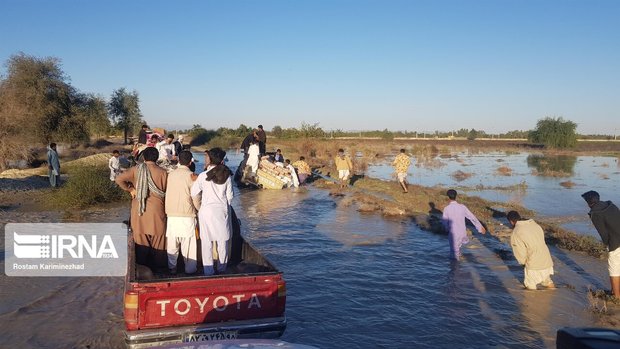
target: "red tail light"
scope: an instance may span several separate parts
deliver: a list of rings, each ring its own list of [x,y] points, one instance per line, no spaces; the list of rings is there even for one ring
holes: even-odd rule
[[[129,330],[137,329],[138,321],[138,294],[134,292],[126,292],[124,298],[124,316],[126,327]]]

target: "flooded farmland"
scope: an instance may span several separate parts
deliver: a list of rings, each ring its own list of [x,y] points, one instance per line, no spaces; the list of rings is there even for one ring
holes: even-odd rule
[[[618,326],[620,307],[609,304],[605,313],[588,299],[588,288],[606,288],[608,281],[605,261],[552,247],[557,290],[524,291],[521,285],[524,270],[511,258],[504,258],[496,253],[499,241],[488,236],[476,235],[463,251],[464,257],[460,263],[450,262],[447,236],[423,231],[408,218],[383,218],[379,215],[360,213],[326,191],[311,187],[303,191],[236,190],[234,204],[241,220],[243,234],[282,270],[287,281],[287,317],[289,322],[283,340],[326,348],[416,347],[421,348],[554,348],[556,330],[565,326]],[[1,275],[0,337],[8,346],[26,348],[122,348],[122,278],[15,278]],[[587,224],[586,206],[578,194],[595,188],[612,201],[618,168],[614,158],[576,157],[569,177],[533,176],[532,170],[540,171],[527,158],[532,154],[462,154],[434,158],[444,164],[433,167],[412,166],[410,179],[413,184],[455,186],[492,200],[515,200],[547,217],[584,217],[567,224],[586,227],[580,232],[593,233]],[[62,218],[56,213],[34,212],[11,217],[3,215],[2,222],[27,220],[56,221]],[[124,206],[86,217],[90,221],[122,221],[128,217]],[[391,166],[378,164],[370,167],[366,175],[390,179]],[[525,188],[513,191],[479,188],[512,186],[527,181]],[[460,182],[451,175],[458,170],[474,174]],[[496,174],[500,166],[510,166],[511,176]],[[558,184],[568,179],[578,184],[570,189]],[[230,154],[230,166],[238,163],[238,156]]]

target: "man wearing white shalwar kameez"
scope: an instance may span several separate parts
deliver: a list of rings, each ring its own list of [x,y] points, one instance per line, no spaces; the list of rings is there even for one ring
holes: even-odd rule
[[[246,165],[251,167],[253,176],[254,175],[256,175],[257,170],[258,170],[260,158],[259,159],[260,154],[258,142],[257,144],[254,140],[248,149],[248,156],[247,163]]]
[[[232,224],[230,214],[230,207],[233,196],[232,183],[229,170],[223,163],[225,152],[219,148],[209,150],[209,155],[211,163],[204,172],[200,174],[192,186],[191,195],[194,197],[201,194],[201,204],[198,214],[204,271],[204,275],[213,275],[215,271],[212,251],[213,243],[217,243],[218,261],[217,273],[221,273],[225,271],[228,259],[228,244],[232,235]]]
[[[166,247],[168,258],[168,267],[171,273],[175,274],[177,271],[177,262],[179,249],[182,255],[185,267],[185,273],[192,274],[196,272],[197,268],[197,250],[196,227],[196,219],[197,209],[200,205],[199,198],[194,198],[191,194],[191,189],[194,183],[191,171],[188,166],[192,160],[192,154],[188,151],[182,151],[179,155],[179,164],[178,168],[169,173],[167,181],[167,190],[165,200],[165,208],[167,216],[166,243]]]

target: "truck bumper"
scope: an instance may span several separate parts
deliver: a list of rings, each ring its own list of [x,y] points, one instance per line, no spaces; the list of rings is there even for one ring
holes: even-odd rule
[[[184,338],[190,334],[204,334],[218,332],[233,331],[237,331],[237,338],[268,339],[279,338],[285,330],[287,322],[285,317],[277,317],[273,318],[235,321],[174,327],[129,331],[125,331],[125,340],[128,348],[134,349],[145,348],[167,344],[182,343]]]

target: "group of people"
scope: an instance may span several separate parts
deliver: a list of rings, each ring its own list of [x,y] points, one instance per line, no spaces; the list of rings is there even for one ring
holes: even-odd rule
[[[157,149],[158,153],[158,164],[163,167],[168,168],[176,164],[178,160],[178,156],[182,150],[186,149],[186,147],[183,143],[184,137],[180,134],[176,140],[174,134],[168,134],[165,138],[161,135],[155,132],[148,133],[148,125],[144,124],[139,132],[138,139],[134,146],[134,156],[137,158],[147,147],[153,147]]]
[[[239,148],[244,151],[244,159],[241,164],[242,169],[247,167],[250,177],[256,177],[261,159],[265,158],[276,165],[289,170],[291,174],[293,185],[296,187],[305,183],[311,174],[311,168],[305,160],[305,156],[300,156],[299,160],[292,163],[290,159],[285,159],[282,153],[281,149],[277,149],[273,156],[266,156],[266,134],[262,125],[258,125],[258,128],[254,130],[244,138]]]
[[[553,261],[548,246],[546,245],[544,232],[541,226],[532,219],[523,218],[518,212],[513,210],[507,213],[506,218],[513,229],[510,240],[513,253],[519,264],[524,265],[524,279],[523,283],[526,289],[536,290],[538,285],[551,289],[556,288],[550,276],[554,274]],[[620,298],[620,210],[610,201],[601,201],[599,194],[595,191],[589,191],[581,195],[590,208],[589,215],[604,244],[608,249],[608,270],[610,278],[611,289],[614,296]],[[466,230],[466,219],[470,221],[478,232],[482,234],[486,233],[486,229],[469,209],[464,205],[456,201],[457,194],[456,190],[451,189],[446,192],[450,202],[444,209],[442,215],[442,221],[449,234],[450,251],[452,259],[459,260],[461,256],[460,248],[469,241]]]
[[[214,148],[208,151],[205,157],[206,167],[205,171],[196,176],[191,168],[193,157],[190,151],[182,150],[177,155],[178,166],[169,172],[157,164],[161,153],[154,147],[146,147],[142,152],[142,162],[116,176],[115,181],[121,188],[131,194],[132,202],[130,223],[135,244],[136,263],[147,266],[157,271],[165,269],[174,274],[177,273],[177,261],[180,252],[185,266],[185,273],[192,274],[197,272],[197,262],[198,246],[197,231],[199,235],[204,276],[225,272],[228,260],[228,248],[232,235],[231,206],[233,195],[230,170],[224,164],[226,153],[220,148]],[[214,249],[218,253],[214,261]]]

